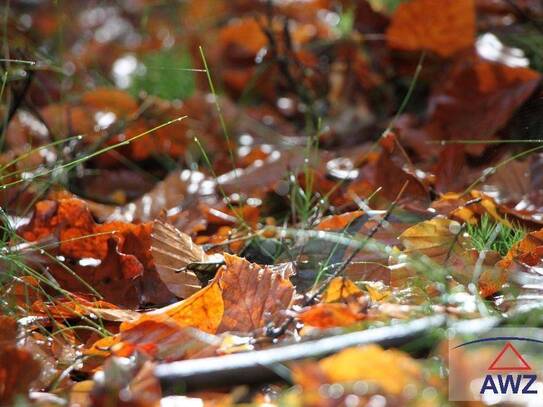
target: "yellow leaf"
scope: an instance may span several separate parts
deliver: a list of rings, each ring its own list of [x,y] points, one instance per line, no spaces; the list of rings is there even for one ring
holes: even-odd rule
[[[133,323],[127,322],[121,324],[121,331],[128,329],[145,320],[151,320],[163,322],[172,322],[184,327],[192,327],[208,333],[215,333],[221,322],[224,312],[224,305],[221,291],[218,280],[216,278],[211,284],[191,296],[187,299],[173,304],[169,306],[144,314],[138,320]]]
[[[375,283],[369,282],[365,284],[366,290],[370,296],[370,297],[374,302],[378,302],[385,301],[390,298],[392,294],[390,290],[385,287],[383,283]]]
[[[339,277],[335,277],[330,283],[324,293],[323,297],[322,302],[327,303],[337,302],[346,299],[350,297],[356,297],[362,295],[363,293],[350,279]]]
[[[377,384],[387,393],[399,396],[408,385],[415,385],[421,382],[421,368],[417,362],[401,351],[395,350],[384,350],[375,344],[366,346],[346,349],[336,354],[319,361],[319,365],[329,379],[330,383],[342,382],[367,381]]]
[[[454,243],[461,229],[461,225],[457,222],[443,217],[437,217],[433,219],[419,223],[409,228],[402,233],[399,238],[407,251],[423,251],[433,249],[438,249],[449,250]]]

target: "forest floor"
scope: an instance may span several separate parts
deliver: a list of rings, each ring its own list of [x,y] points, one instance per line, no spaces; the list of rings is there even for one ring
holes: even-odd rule
[[[527,336],[523,328],[543,326],[543,86],[543,4],[538,0],[329,0],[45,1],[12,0],[0,3],[0,310],[0,406],[188,406],[241,404],[295,406],[452,406],[458,390],[477,406],[504,400],[480,398],[475,370],[486,371],[497,350],[466,347],[453,354],[454,345],[481,337],[497,326]],[[451,388],[453,373],[463,378]],[[543,358],[529,354],[532,366]]]

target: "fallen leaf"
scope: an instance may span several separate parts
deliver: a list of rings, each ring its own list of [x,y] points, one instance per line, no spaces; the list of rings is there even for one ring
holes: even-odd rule
[[[320,380],[326,380],[325,383],[348,383],[363,381],[376,385],[384,391],[386,395],[400,396],[403,391],[409,386],[419,387],[423,381],[422,368],[417,362],[405,353],[394,349],[384,350],[378,345],[368,345],[361,347],[348,348],[334,355],[325,358],[317,363],[321,373]],[[309,383],[305,378],[305,373],[308,369],[301,364],[300,368],[294,367],[294,382],[299,383]]]
[[[18,229],[19,235],[29,241],[40,241],[47,238],[55,238],[59,240],[58,249],[53,246],[50,250],[55,256],[63,256],[65,260],[50,261],[47,267],[63,288],[79,293],[102,294],[106,300],[117,305],[132,306],[145,302],[155,301],[158,305],[166,303],[174,296],[169,294],[165,286],[158,278],[150,251],[152,223],[135,224],[117,221],[97,224],[84,201],[73,198],[62,198],[57,200],[45,200],[37,203],[31,222]]]
[[[353,311],[354,307],[341,303],[322,303],[310,307],[297,315],[298,319],[306,325],[323,329],[339,327],[344,327],[352,325],[364,319],[365,315],[359,312]]]
[[[242,56],[254,57],[258,52],[262,48],[267,45],[267,39],[262,29],[258,23],[254,18],[249,17],[238,20],[235,20],[221,30],[219,36],[219,40],[222,48],[238,54]]]
[[[138,105],[135,99],[127,92],[119,89],[102,87],[104,88],[97,88],[82,95],[82,103],[99,111],[111,111],[122,117],[133,114],[138,110]]]
[[[390,135],[381,139],[382,144],[387,143],[392,143],[391,149],[384,147],[375,165],[374,185],[383,189],[380,191],[388,200],[392,201],[398,198],[399,193],[404,189],[404,193],[401,197],[404,203],[409,202],[410,205],[427,207],[430,202],[428,187],[413,173],[407,171],[407,166],[405,162],[405,158],[400,152],[394,141],[395,135]]]
[[[515,260],[523,263],[529,266],[535,266],[540,263],[540,262],[543,257],[543,229],[526,234],[524,238],[513,246],[505,257],[502,264],[507,267]]]
[[[191,263],[198,262],[205,262],[208,257],[202,248],[193,242],[190,236],[187,235],[170,225],[161,221],[155,221],[153,224],[151,251],[155,262],[157,271],[161,279],[172,293],[181,298],[187,298],[201,288],[201,283],[196,275],[185,267]]]
[[[0,403],[7,405],[13,405],[14,398],[18,395],[26,396],[32,382],[39,377],[41,369],[39,362],[35,361],[31,353],[23,349],[19,349],[13,344],[3,344],[0,348]]]
[[[274,323],[277,327],[287,316],[283,313],[291,306],[294,296],[294,288],[288,279],[282,278],[280,274],[269,267],[262,267],[239,257],[225,254],[225,265],[217,279],[221,288],[225,306],[224,314],[218,332],[233,331],[248,332],[264,327],[270,323]]]
[[[478,56],[471,56],[457,60],[444,78],[435,85],[429,98],[426,119],[420,129],[413,131],[409,126],[399,128],[403,139],[422,156],[428,153],[428,140],[485,140],[492,139],[498,131],[506,125],[514,113],[532,94],[540,81],[541,75],[536,71],[522,67],[512,67],[501,63],[488,61]],[[480,155],[486,148],[485,144],[465,144],[465,151],[474,155]]]
[[[47,316],[61,320],[72,318],[80,318],[84,316],[90,316],[99,318],[108,321],[121,322],[136,319],[139,315],[137,312],[125,309],[121,309],[115,305],[102,301],[91,301],[78,296],[72,295],[66,298],[62,297],[46,303],[42,300],[38,300],[32,303],[31,309],[39,315]]]
[[[459,282],[467,286],[472,283],[475,273],[480,273],[477,282],[480,293],[483,297],[487,297],[499,291],[507,280],[507,272],[497,264],[500,256],[493,255],[490,251],[480,256],[478,252],[470,248],[469,239],[463,236],[461,224],[453,220],[438,216],[431,220],[422,222],[408,229],[399,237],[406,249],[404,253],[408,255],[423,254],[427,256],[439,266],[449,268],[454,278]],[[412,276],[417,272],[412,270],[406,273]],[[394,272],[401,272],[400,268]]]
[[[431,257],[440,257],[449,252],[452,248],[461,231],[461,226],[458,222],[442,217],[435,217],[433,219],[419,223],[406,230],[398,237],[408,252],[417,251],[422,251],[425,253],[432,253],[437,254]]]
[[[122,323],[120,329],[123,331],[146,321],[170,322],[175,323],[182,327],[192,327],[208,333],[216,333],[223,317],[225,307],[218,281],[214,280],[212,283],[181,302],[175,303],[169,306],[144,314],[136,321],[132,323]]]
[[[325,291],[323,295],[322,302],[329,303],[336,302],[358,297],[364,294],[349,278],[336,277],[330,282]]]
[[[349,212],[338,215],[329,216],[321,220],[317,226],[317,230],[340,230],[345,228],[355,220],[365,213],[362,211],[352,211],[354,212]]]
[[[126,357],[130,356],[137,351],[147,354],[155,360],[172,361],[198,356],[212,355],[220,343],[219,339],[193,328],[184,328],[174,323],[146,320],[118,334],[114,342],[108,338],[99,341],[92,346],[96,349],[105,349],[110,348],[114,355]]]
[[[476,30],[476,21],[474,0],[411,0],[400,3],[393,16],[392,21],[387,31],[387,42],[391,48],[409,51],[422,50],[428,50],[434,52],[442,57],[448,57],[464,49],[471,47],[474,43]]]
[[[216,276],[208,285],[185,300],[157,310],[142,315],[139,320],[132,323],[122,323],[121,332],[147,320],[163,322],[173,322],[182,327],[192,327],[208,333],[219,333],[228,331],[251,332],[257,329],[265,327],[268,323],[280,324],[286,317],[284,313],[290,306],[293,300],[294,288],[288,280],[281,277],[280,273],[269,267],[263,267],[236,256],[225,254],[225,265],[220,268]]]

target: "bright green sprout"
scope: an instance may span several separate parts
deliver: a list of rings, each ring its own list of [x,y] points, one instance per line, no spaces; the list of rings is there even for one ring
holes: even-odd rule
[[[526,234],[526,230],[516,226],[510,227],[494,221],[485,213],[481,218],[479,223],[473,225],[469,224],[467,226],[467,232],[471,238],[472,243],[475,249],[479,251],[488,250],[493,250],[498,252],[501,256],[505,256],[513,245],[523,239]]]

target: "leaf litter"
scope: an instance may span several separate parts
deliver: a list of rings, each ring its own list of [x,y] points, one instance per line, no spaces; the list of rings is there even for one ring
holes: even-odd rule
[[[446,359],[442,352],[446,325],[481,319],[513,324],[525,317],[541,323],[543,223],[540,174],[541,151],[541,6],[536,1],[410,0],[322,0],[271,2],[203,0],[178,3],[143,2],[62,3],[11,1],[5,7],[3,47],[6,57],[0,61],[0,267],[1,272],[0,399],[2,404],[110,406],[266,404],[299,406],[380,405],[439,406],[447,400]],[[278,360],[269,370],[261,361]]]

